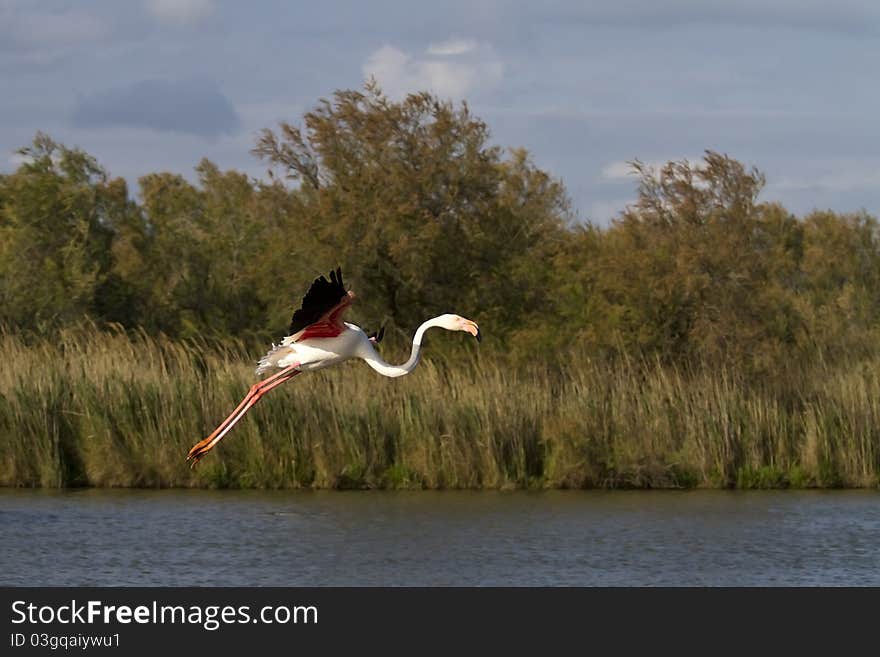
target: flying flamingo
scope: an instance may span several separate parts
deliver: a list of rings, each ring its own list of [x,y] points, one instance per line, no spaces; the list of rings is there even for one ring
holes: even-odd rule
[[[354,358],[360,358],[384,377],[397,377],[409,374],[418,364],[423,336],[429,328],[437,327],[452,331],[467,331],[480,341],[481,336],[477,323],[455,314],[444,314],[425,321],[415,331],[410,358],[403,365],[391,365],[384,361],[373,346],[382,339],[384,328],[369,337],[359,326],[341,320],[343,315],[353,302],[355,294],[344,289],[341,268],[330,272],[330,280],[323,276],[315,279],[292,318],[288,336],[275,346],[259,361],[255,374],[259,376],[276,369],[281,370],[253,385],[238,406],[209,436],[192,447],[187,458],[193,466],[225,437],[231,429],[263,395],[304,371],[318,370]]]

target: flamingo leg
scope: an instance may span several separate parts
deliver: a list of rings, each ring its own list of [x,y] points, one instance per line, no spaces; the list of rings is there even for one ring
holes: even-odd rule
[[[187,456],[187,461],[191,461],[191,468],[195,466],[202,457],[216,445],[260,398],[272,389],[284,383],[300,373],[298,363],[288,367],[273,375],[253,385],[234,411],[207,437],[192,447]]]

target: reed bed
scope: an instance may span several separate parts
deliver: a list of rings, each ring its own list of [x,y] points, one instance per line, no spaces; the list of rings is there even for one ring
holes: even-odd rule
[[[562,368],[514,371],[476,353],[455,368],[427,358],[411,376],[388,381],[357,361],[328,371],[306,374],[268,395],[194,471],[184,461],[186,452],[234,407],[253,382],[253,355],[238,345],[228,347],[74,328],[47,340],[29,341],[12,333],[0,336],[0,486],[315,488],[484,488],[877,487],[880,483],[880,357],[845,366],[816,363],[784,385],[760,383],[734,372],[703,367],[687,372],[653,362],[599,362],[575,353]]]

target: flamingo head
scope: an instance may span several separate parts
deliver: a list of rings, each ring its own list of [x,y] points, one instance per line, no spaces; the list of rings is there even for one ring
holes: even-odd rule
[[[437,321],[438,326],[447,330],[454,331],[464,331],[473,335],[479,343],[482,337],[478,326],[476,322],[455,314],[446,314],[439,317]]]

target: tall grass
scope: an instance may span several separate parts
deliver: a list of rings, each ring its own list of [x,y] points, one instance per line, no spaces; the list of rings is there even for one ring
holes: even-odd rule
[[[493,362],[472,360],[454,368],[426,360],[411,376],[389,381],[358,362],[323,372],[305,374],[268,395],[194,471],[183,460],[190,446],[208,432],[236,405],[253,381],[253,357],[241,349],[85,330],[68,330],[50,341],[28,342],[13,334],[0,334],[0,486],[280,487],[497,488],[520,487],[733,487],[836,486],[875,487],[880,485],[880,357],[845,367],[816,363],[786,386],[760,384],[734,372],[703,369],[688,373],[654,363],[603,364],[574,354],[561,371],[510,371]]]

